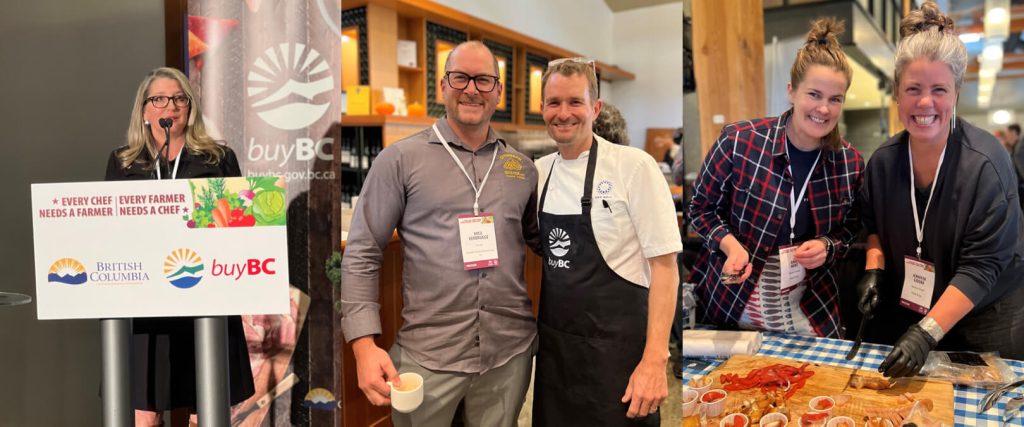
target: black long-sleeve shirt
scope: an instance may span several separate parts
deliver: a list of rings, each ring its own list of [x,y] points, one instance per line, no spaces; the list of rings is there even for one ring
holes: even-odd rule
[[[951,133],[939,175],[932,185],[936,186],[924,226],[921,259],[934,263],[936,276],[932,306],[949,286],[955,286],[975,304],[972,314],[985,308],[1009,291],[1024,285],[1020,279],[1024,269],[1024,223],[1018,199],[1016,173],[1007,152],[991,134],[959,119],[956,129]],[[861,196],[863,220],[868,233],[878,233],[885,258],[884,286],[881,291],[881,306],[876,310],[886,321],[887,328],[878,328],[880,342],[890,342],[904,332],[906,327],[923,316],[898,306],[904,275],[904,257],[916,255],[916,235],[910,202],[909,136],[904,131],[883,144],[872,156],[866,170]],[[918,203],[919,215],[923,213],[924,204]]]

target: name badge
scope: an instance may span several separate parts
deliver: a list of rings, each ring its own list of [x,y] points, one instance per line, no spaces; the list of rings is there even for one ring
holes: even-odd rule
[[[499,265],[493,214],[487,213],[482,213],[478,215],[466,214],[458,216],[461,248],[465,270],[495,267]]]
[[[934,290],[935,276],[935,269],[933,264],[914,257],[906,256],[904,264],[905,275],[901,294],[900,305],[915,312],[922,314],[926,314],[930,308]]]
[[[806,277],[806,269],[795,260],[795,253],[798,247],[794,245],[780,247],[779,257],[781,273],[780,282],[780,287],[783,292],[789,291],[803,281]]]

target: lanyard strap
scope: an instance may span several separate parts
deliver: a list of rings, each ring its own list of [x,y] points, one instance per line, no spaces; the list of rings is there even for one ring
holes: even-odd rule
[[[918,212],[914,182],[914,169],[913,165],[911,145],[908,140],[908,155],[910,171],[910,196],[913,213],[913,218],[915,226],[916,238],[917,245],[916,250],[917,258],[921,259],[921,244],[923,240],[924,225],[933,195],[938,183],[938,177],[944,158],[946,151],[946,146],[943,147],[943,151],[940,155],[925,207],[924,212],[921,219],[918,218]]]
[[[791,190],[790,209],[790,240],[791,244],[795,236],[795,227],[797,218],[797,214],[800,203],[804,196],[808,187],[810,179],[821,156],[821,152],[819,148],[818,154],[808,171],[807,176],[802,185],[798,195],[795,192],[795,184]],[[788,141],[786,144],[786,153],[790,160],[790,165],[788,166],[791,176],[795,178],[792,166],[792,158],[789,154]]]
[[[175,160],[173,171],[170,179],[176,179],[176,175],[182,152],[183,152],[184,144],[180,148]],[[160,180],[162,179],[161,173],[161,169],[158,164],[156,169],[157,173],[157,179]],[[157,157],[159,158],[159,153]]]
[[[588,160],[587,169],[584,180],[584,190],[583,195],[580,200],[581,206],[581,214],[589,221],[592,202],[592,187],[596,166],[598,143],[595,136],[593,137]],[[558,154],[554,159],[550,168],[548,176],[545,180],[539,201],[538,212],[543,212],[549,182],[554,172],[554,168],[561,158],[561,154]]]
[[[475,195],[473,207],[474,215],[479,215],[479,198],[486,183],[495,162],[498,149],[499,147],[495,146],[490,165],[481,183],[479,189],[476,185],[461,162],[457,157],[445,139],[438,130],[436,122],[432,127],[436,135],[439,139],[446,150],[458,166],[470,183],[475,193]]]

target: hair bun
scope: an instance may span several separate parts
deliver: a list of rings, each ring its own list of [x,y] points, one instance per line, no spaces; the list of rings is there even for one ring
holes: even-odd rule
[[[806,44],[816,44],[822,47],[827,47],[831,44],[839,47],[838,36],[844,32],[845,28],[844,22],[832,17],[823,17],[815,20],[811,23],[811,28],[806,37]]]
[[[902,19],[900,30],[901,37],[905,37],[922,32],[930,31],[934,26],[940,34],[943,32],[952,33],[955,27],[954,21],[949,17],[941,12],[934,0],[926,0],[919,9],[913,11]]]

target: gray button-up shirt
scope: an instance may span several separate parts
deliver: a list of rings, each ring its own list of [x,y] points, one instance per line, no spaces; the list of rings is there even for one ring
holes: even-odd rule
[[[524,260],[526,247],[537,247],[536,197],[537,173],[532,161],[502,141],[492,128],[485,143],[475,153],[465,148],[443,118],[435,124],[479,188],[497,149],[497,158],[479,198],[480,212],[494,214],[499,267],[464,271],[457,216],[473,213],[474,188],[430,128],[390,145],[379,154],[366,177],[353,217],[343,258],[341,294],[343,334],[348,341],[367,335],[380,334],[379,274],[385,248],[397,226],[403,247],[402,295],[404,304],[398,342],[417,363],[429,369],[479,374],[500,366],[530,348],[537,331],[524,277]]]

